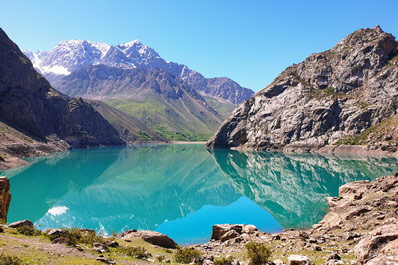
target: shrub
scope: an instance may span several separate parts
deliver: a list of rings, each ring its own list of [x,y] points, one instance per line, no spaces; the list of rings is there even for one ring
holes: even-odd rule
[[[93,245],[95,243],[104,243],[104,241],[103,237],[99,236],[94,232],[96,231],[88,230],[86,231],[80,231],[81,237],[80,241],[78,242],[80,243]]]
[[[57,238],[62,238],[65,244],[69,246],[75,246],[79,244],[87,244],[92,245],[95,243],[102,243],[105,241],[104,240],[101,236],[97,236],[95,232],[90,230],[83,230],[83,231],[76,228],[73,228],[69,229],[65,229],[61,235],[53,235],[49,236],[50,240],[52,241]]]
[[[166,257],[163,255],[159,255],[157,256],[156,257],[157,261],[162,262],[164,261]]]
[[[220,259],[215,259],[214,261],[214,265],[231,265],[233,260],[233,258],[231,257],[225,258],[227,257],[224,257]]]
[[[190,263],[195,260],[195,259],[200,257],[201,253],[197,250],[189,248],[178,248],[174,256],[175,257],[175,261],[179,263],[183,263],[187,264]]]
[[[249,265],[264,265],[268,263],[271,253],[270,249],[266,247],[267,246],[258,243],[254,243],[252,242],[247,244],[246,245],[247,252],[249,259],[250,257],[250,261]]]
[[[152,256],[144,247],[119,247],[119,249],[120,251],[128,256],[138,259],[146,259]]]
[[[22,264],[22,260],[17,257],[12,256],[8,256],[4,254],[0,254],[0,265],[18,265]]]
[[[37,230],[31,227],[25,226],[20,226],[22,227],[17,227],[16,229],[18,232],[19,233],[23,235],[30,236],[36,236],[41,235],[41,231],[39,230]]]

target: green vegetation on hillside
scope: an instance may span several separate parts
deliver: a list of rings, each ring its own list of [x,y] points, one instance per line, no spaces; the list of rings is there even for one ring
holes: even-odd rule
[[[344,137],[335,143],[337,144],[354,145],[363,145],[368,143],[377,142],[383,140],[390,143],[394,143],[398,144],[398,139],[393,137],[398,134],[396,132],[398,129],[398,115],[394,115],[384,120],[380,123],[376,125],[370,127],[365,130],[361,133],[356,135]]]
[[[232,111],[237,107],[237,105],[227,102],[221,102],[213,97],[205,96],[204,97],[209,106],[219,113],[224,119],[231,115]]]
[[[221,123],[221,119],[218,114],[208,112],[201,106],[186,98],[180,98],[179,100],[167,99],[151,95],[142,100],[124,99],[117,99],[107,100],[106,103],[136,119],[162,137],[168,140],[179,141],[205,141],[210,138]],[[225,104],[224,111],[229,107]],[[140,138],[143,138],[140,133]]]

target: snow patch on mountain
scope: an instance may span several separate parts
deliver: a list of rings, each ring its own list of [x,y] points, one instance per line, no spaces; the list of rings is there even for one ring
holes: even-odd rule
[[[160,69],[172,74],[180,78],[196,90],[217,98],[222,98],[234,104],[238,104],[250,98],[254,93],[252,90],[245,88],[228,78],[214,78],[208,79],[199,73],[190,69],[184,65],[166,61],[153,49],[143,44],[138,40],[133,41],[117,45],[110,45],[106,43],[81,40],[67,40],[59,43],[51,51],[40,51],[33,53],[29,51],[24,52],[31,60],[36,69],[52,82],[56,82],[75,71],[84,67],[101,64],[122,69],[131,69],[138,68],[150,70],[153,69]]]

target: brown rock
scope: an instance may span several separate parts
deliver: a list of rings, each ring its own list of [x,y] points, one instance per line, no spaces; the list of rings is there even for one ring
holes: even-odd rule
[[[239,236],[238,232],[237,232],[234,230],[230,230],[225,233],[223,235],[220,239],[221,242],[224,242],[230,239],[235,238]]]
[[[7,222],[7,219],[8,211],[11,199],[10,188],[10,183],[7,177],[0,177],[0,194],[1,198],[0,205],[0,219],[4,221],[5,222]]]
[[[129,230],[117,235],[120,238],[125,240],[129,240],[130,238],[135,237],[141,238],[147,242],[152,244],[155,245],[166,248],[175,248],[178,246],[173,239],[172,239],[166,235],[158,232],[146,230],[139,231],[135,230]]]
[[[386,225],[375,229],[364,236],[355,247],[354,250],[359,264],[384,264],[382,263],[376,263],[379,261],[386,260],[393,261],[398,263],[398,225],[394,224],[392,225]]]
[[[14,222],[8,225],[9,227],[16,228],[25,226],[28,227],[33,228],[33,223],[31,221],[27,220],[24,220],[20,221]]]

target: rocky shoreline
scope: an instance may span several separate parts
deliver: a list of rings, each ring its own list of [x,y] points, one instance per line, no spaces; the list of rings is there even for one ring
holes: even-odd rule
[[[398,173],[393,176],[382,177],[372,181],[357,181],[343,185],[339,190],[339,197],[328,197],[330,211],[323,220],[309,229],[300,230],[288,229],[281,233],[271,234],[262,232],[252,226],[242,225],[216,225],[213,229],[212,240],[208,243],[194,246],[209,255],[216,255],[243,253],[245,244],[249,242],[254,242],[267,245],[273,252],[273,264],[361,264],[374,265],[379,264],[398,264]]]
[[[251,242],[258,243],[266,246],[272,252],[269,263],[278,265],[287,264],[364,264],[368,265],[393,264],[398,264],[398,172],[393,176],[382,177],[372,181],[358,181],[345,184],[339,188],[339,197],[331,197],[327,198],[330,210],[323,220],[311,228],[299,230],[287,229],[280,233],[271,234],[262,232],[252,225],[246,225],[222,224],[213,226],[212,238],[208,243],[189,246],[188,249],[197,250],[201,253],[200,258],[195,261],[200,264],[213,265],[215,260],[227,257],[234,264],[248,264],[249,260],[246,255],[246,245]],[[83,238],[88,235],[97,240],[89,246],[82,243],[75,246],[80,252],[99,253],[98,261],[113,264],[117,263],[134,264],[129,262],[121,261],[119,256],[112,255],[112,246],[117,249],[124,244],[130,244],[135,247],[139,239],[146,244],[155,246],[157,252],[168,257],[161,261],[148,257],[143,260],[147,262],[160,264],[171,261],[176,250],[169,250],[179,248],[172,239],[165,235],[152,231],[144,231],[130,230],[108,237],[96,236],[94,231],[86,229],[78,229],[74,232],[69,229],[52,229],[38,233],[51,239],[46,244],[59,244],[61,248],[69,242],[71,234],[78,232],[79,236]],[[10,200],[8,179],[0,178],[0,187],[3,200],[1,209],[2,219],[6,217]],[[25,226],[36,231],[30,221],[26,220],[1,227],[5,230],[15,234],[14,229]],[[32,237],[25,239],[24,244],[29,244],[38,239]],[[4,238],[9,238],[10,234],[0,233],[0,243]],[[7,244],[3,244],[1,249],[8,249]]]
[[[394,145],[387,144],[371,145],[332,145],[318,146],[298,145],[290,144],[292,145],[287,145],[281,148],[272,148],[265,150],[271,152],[298,153],[312,153],[327,154],[341,156],[361,156],[384,157],[398,157],[398,147]],[[245,146],[231,147],[230,149],[240,151],[263,151],[262,149],[254,148]]]

